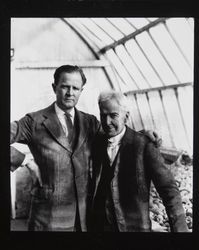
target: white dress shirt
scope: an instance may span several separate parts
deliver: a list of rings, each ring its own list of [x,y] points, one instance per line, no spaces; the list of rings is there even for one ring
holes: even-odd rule
[[[55,111],[57,116],[59,120],[66,135],[67,138],[68,135],[68,131],[65,118],[65,113],[62,109],[61,110],[58,106],[56,102],[55,103]],[[67,112],[69,115],[71,119],[73,126],[74,124],[74,120],[75,112],[74,108],[69,112]]]
[[[126,131],[126,125],[123,130],[122,129],[121,133],[115,136],[108,139],[107,151],[110,162],[110,164],[111,166],[117,154],[121,144],[121,141]]]

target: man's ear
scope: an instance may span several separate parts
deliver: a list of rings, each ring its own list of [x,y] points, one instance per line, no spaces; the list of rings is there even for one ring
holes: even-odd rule
[[[55,94],[56,92],[56,86],[53,82],[52,85],[52,87]]]

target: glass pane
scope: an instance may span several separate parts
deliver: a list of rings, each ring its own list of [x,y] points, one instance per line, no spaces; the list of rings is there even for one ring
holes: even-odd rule
[[[148,81],[152,87],[162,86],[162,84],[160,80],[152,68],[144,55],[137,44],[134,40],[128,40],[125,45],[128,51],[131,55],[131,56],[139,67],[145,77]]]
[[[119,59],[118,58],[118,57],[113,50],[110,50],[106,52],[106,54],[114,66],[120,77],[124,83],[127,87],[127,90],[133,90],[137,89],[137,86],[136,86],[131,78],[125,69],[123,65]]]
[[[190,26],[192,31],[194,31],[194,18],[187,18],[188,23]]]
[[[139,71],[138,69],[129,55],[125,49],[123,45],[118,45],[115,50],[117,54],[122,61],[125,66],[127,69],[130,75],[131,75],[139,89],[144,89],[149,87],[149,86],[146,81],[142,75]]]
[[[193,67],[193,54],[194,50],[193,48],[194,42],[193,44],[194,38],[194,30],[191,29],[187,20],[183,18],[170,18],[166,23],[172,35],[175,39],[179,45],[189,62],[192,67]],[[189,21],[191,19],[190,17]]]
[[[87,27],[86,27],[76,18],[64,18],[67,20],[76,28],[77,28],[80,33],[88,40],[90,44],[93,44],[98,47],[98,49],[103,47],[107,45],[103,42],[105,41],[100,40],[94,33],[87,29]]]
[[[81,23],[85,25],[85,27],[102,41],[107,45],[108,44],[112,43],[114,40],[109,36],[100,28],[92,21],[88,18],[78,18],[78,19]]]
[[[133,30],[133,32],[137,30],[137,28],[132,24],[131,20],[128,20],[132,18],[125,18],[125,21],[129,23],[129,24],[132,28]]]
[[[159,18],[147,18],[148,20],[152,22],[158,19]]]
[[[149,23],[146,18],[127,18],[129,22],[131,22],[135,28],[139,29],[143,27],[144,26],[145,26]]]
[[[150,29],[150,32],[159,46],[162,51],[169,62],[172,68],[176,74],[180,82],[184,82],[192,80],[190,75],[191,71],[185,60],[179,50],[176,46],[174,42],[169,35],[169,34],[165,28],[164,25],[157,25],[159,26]],[[186,42],[186,36],[184,32],[184,39]],[[188,50],[191,51],[191,48]],[[183,28],[181,25],[181,29]]]
[[[123,36],[123,34],[116,29],[110,22],[105,19],[107,18],[92,18],[92,21],[96,23],[96,24],[101,27],[100,28],[106,32],[106,34],[115,40],[121,39]]]
[[[123,18],[108,18],[108,20],[114,24],[123,34],[127,35],[132,33],[136,30]]]
[[[153,65],[163,81],[165,85],[176,84],[178,83],[177,80],[173,74],[165,61],[149,36],[147,32],[143,32],[137,36],[136,37],[137,40],[140,45],[146,54],[150,61]]]

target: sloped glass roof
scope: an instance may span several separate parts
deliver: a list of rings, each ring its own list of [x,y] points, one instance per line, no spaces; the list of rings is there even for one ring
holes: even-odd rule
[[[192,155],[193,137],[193,92],[194,18],[167,18],[163,17],[137,18],[75,18],[16,18],[12,19],[11,45],[13,49],[11,83],[12,81],[13,108],[16,116],[45,106],[54,99],[53,94],[49,88],[49,82],[52,78],[53,70],[62,64],[72,63],[83,67],[88,80],[87,84],[81,96],[78,107],[84,111],[99,116],[97,97],[101,91],[112,88],[120,90],[126,94],[130,102],[130,110],[131,114],[128,125],[136,130],[147,129],[156,130],[162,136],[164,147],[187,150]],[[20,100],[16,94],[20,92]],[[30,99],[29,95],[30,89],[32,94]]]
[[[82,35],[87,42],[99,57],[104,56],[113,67],[118,79],[120,87],[123,92],[131,90],[136,90],[157,87],[193,82],[193,39],[194,23],[193,18],[110,18],[63,18],[63,20],[72,26],[78,33]]]

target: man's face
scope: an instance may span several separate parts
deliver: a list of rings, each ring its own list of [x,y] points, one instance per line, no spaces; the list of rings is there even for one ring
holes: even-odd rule
[[[53,84],[53,89],[56,95],[56,97],[57,105],[63,110],[69,110],[73,108],[77,103],[79,99],[82,89],[82,80],[81,76],[79,72],[74,72],[70,73],[62,72],[59,78],[57,85]]]
[[[101,103],[100,110],[100,117],[102,125],[102,127],[108,138],[113,137],[119,134],[123,129],[126,123],[128,116],[128,112],[123,110],[122,110],[121,106],[118,105],[116,101],[112,100],[108,100]]]

